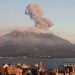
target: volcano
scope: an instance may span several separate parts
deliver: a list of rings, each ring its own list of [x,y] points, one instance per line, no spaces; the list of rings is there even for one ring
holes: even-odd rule
[[[38,33],[29,31],[25,31],[13,30],[13,31],[4,35],[0,37],[0,56],[21,56],[36,57],[60,57],[58,58],[63,57],[75,57],[75,45],[72,44],[66,40],[63,39],[57,36],[52,33]]]

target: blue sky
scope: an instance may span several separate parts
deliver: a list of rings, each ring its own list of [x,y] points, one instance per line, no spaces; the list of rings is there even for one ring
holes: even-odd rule
[[[58,32],[73,33],[75,33],[75,0],[0,0],[0,32],[10,31],[15,28],[21,26],[19,27],[23,27],[30,26],[30,27],[34,25],[33,21],[28,17],[30,16],[25,15],[24,12],[25,6],[30,3],[36,3],[38,4],[43,8],[45,16],[49,19],[51,19],[53,21],[54,25],[52,29],[54,30],[52,31]]]

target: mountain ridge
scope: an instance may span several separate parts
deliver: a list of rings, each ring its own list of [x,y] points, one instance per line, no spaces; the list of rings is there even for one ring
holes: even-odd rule
[[[47,56],[56,57],[75,57],[75,52],[74,48],[75,50],[75,45],[70,43],[70,42],[59,37],[51,33],[40,33],[32,32],[28,31],[30,32],[25,31],[23,32],[17,31],[13,31],[1,37],[0,38],[0,56],[24,56],[37,57],[41,56],[42,57],[46,56],[47,58]],[[69,54],[66,54],[67,53]]]

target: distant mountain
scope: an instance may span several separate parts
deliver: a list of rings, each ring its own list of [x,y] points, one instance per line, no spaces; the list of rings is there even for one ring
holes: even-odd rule
[[[62,38],[67,40],[73,44],[75,44],[75,33],[68,33],[58,32],[54,33],[56,32],[52,33],[58,36],[62,37]]]
[[[75,45],[72,44],[66,40],[63,39],[53,34],[49,33],[39,33],[28,31],[22,31],[22,32],[18,30],[15,30],[7,34],[2,36],[1,38],[0,36],[0,56],[21,56],[36,57],[75,57]]]

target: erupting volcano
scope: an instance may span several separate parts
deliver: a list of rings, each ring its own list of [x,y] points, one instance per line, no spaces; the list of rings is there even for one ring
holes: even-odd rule
[[[31,4],[27,5],[27,6],[25,10],[25,14],[30,16],[30,18],[34,21],[35,25],[34,25],[35,27],[34,28],[30,28],[23,30],[20,29],[11,31],[11,32],[1,37],[0,38],[0,56],[22,56],[37,57],[49,57],[47,56],[56,57],[75,57],[75,46],[66,40],[63,39],[51,33],[42,33],[40,32],[42,31],[46,32],[49,28],[53,26],[53,23],[47,19],[44,15],[43,11],[39,5],[35,4]],[[37,33],[38,32],[39,32],[41,33]]]

